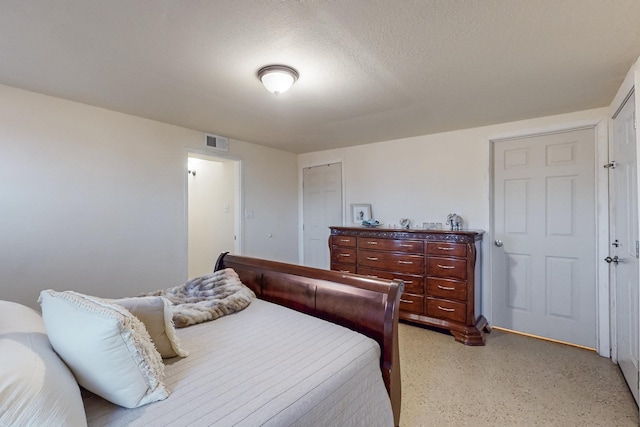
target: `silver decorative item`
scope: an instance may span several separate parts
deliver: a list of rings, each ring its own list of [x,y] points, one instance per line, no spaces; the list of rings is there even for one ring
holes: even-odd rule
[[[447,219],[446,224],[450,226],[450,230],[453,231],[457,231],[461,230],[462,224],[462,218],[458,215],[456,213],[452,213],[447,216]]]

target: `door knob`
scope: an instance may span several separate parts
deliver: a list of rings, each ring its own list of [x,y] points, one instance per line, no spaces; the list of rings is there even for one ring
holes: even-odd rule
[[[617,265],[619,262],[620,261],[617,255],[612,258],[613,257],[607,256],[604,260],[608,263],[613,263]]]
[[[503,242],[500,240],[495,240],[494,244],[496,245],[494,246],[501,247],[503,246]]]

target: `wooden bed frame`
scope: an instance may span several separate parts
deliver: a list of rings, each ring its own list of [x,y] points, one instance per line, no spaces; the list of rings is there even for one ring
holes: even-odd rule
[[[313,268],[223,253],[219,257],[215,266],[215,271],[226,268],[231,268],[235,270],[243,283],[253,290],[258,298],[294,309],[301,312],[341,325],[363,334],[377,341],[381,349],[380,365],[384,382],[391,400],[395,426],[399,425],[401,398],[401,384],[398,339],[399,300],[404,286],[402,281],[393,281],[377,279],[341,272]]]

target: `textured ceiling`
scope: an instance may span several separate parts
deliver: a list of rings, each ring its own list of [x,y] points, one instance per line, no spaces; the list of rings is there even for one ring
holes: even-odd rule
[[[367,0],[302,1],[232,0],[189,1],[179,0],[0,0],[0,83],[297,153],[420,135],[607,106],[632,63],[640,56],[640,0],[419,0],[415,1]],[[255,74],[260,67],[277,62],[298,69],[300,78],[290,91],[277,97],[264,90]]]

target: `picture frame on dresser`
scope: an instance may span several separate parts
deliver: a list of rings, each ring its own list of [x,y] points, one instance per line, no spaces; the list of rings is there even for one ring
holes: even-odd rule
[[[352,220],[354,224],[360,224],[364,221],[372,220],[371,204],[351,204]]]

